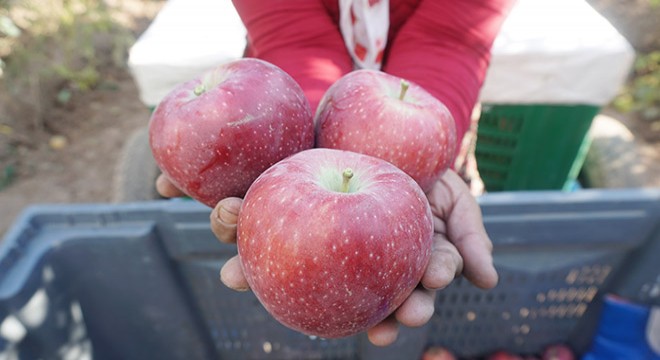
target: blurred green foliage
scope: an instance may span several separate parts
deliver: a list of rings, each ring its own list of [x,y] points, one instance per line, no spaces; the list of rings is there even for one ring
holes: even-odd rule
[[[102,69],[114,66],[124,66],[127,50],[134,39],[130,31],[118,23],[115,17],[116,9],[101,0],[4,0],[0,14],[0,80],[8,92],[16,97],[25,97],[38,92],[35,87],[51,90],[46,99],[30,99],[30,101],[49,101],[58,97],[57,91],[63,89],[78,91],[86,91],[97,86],[102,79]],[[55,84],[56,89],[49,89],[47,84]]]
[[[650,121],[660,121],[660,51],[655,51],[645,54],[639,54],[635,62],[631,79],[625,87],[620,95],[614,100],[613,104],[616,109],[623,112],[634,112],[640,115],[644,119]]]

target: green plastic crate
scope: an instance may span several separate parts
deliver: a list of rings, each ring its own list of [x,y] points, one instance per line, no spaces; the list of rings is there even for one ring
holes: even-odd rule
[[[575,182],[583,163],[589,146],[588,131],[595,116],[600,111],[600,107],[589,105],[558,105],[534,104],[516,105],[484,104],[480,118],[475,152],[479,171],[487,191],[542,190],[568,190]]]

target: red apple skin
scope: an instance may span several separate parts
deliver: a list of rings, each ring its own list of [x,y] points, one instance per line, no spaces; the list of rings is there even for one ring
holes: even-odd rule
[[[347,150],[370,155],[389,161],[414,178],[424,191],[429,191],[432,185],[453,163],[457,144],[455,123],[451,114],[444,104],[418,85],[409,82],[409,87],[402,101],[400,97],[402,79],[382,72],[371,70],[357,70],[346,75],[333,84],[326,92],[320,103],[315,116],[317,147]]]
[[[574,360],[576,359],[575,355],[571,349],[571,348],[565,345],[561,344],[556,344],[547,347],[543,353],[542,360]]]
[[[487,360],[522,360],[524,359],[520,356],[503,350],[499,350],[491,354],[487,357]]]
[[[237,239],[238,251],[242,267],[249,285],[268,312],[284,325],[306,334],[329,338],[344,337],[359,333],[379,323],[401,305],[419,283],[429,261],[433,232],[432,216],[427,198],[413,179],[388,162],[352,152],[329,149],[311,149],[296,154],[278,163],[263,173],[252,185],[245,196],[238,220]],[[348,194],[339,191],[345,167],[354,171]]]
[[[457,360],[456,356],[448,349],[443,347],[439,347],[435,346],[428,349],[423,353],[421,360]]]
[[[299,85],[286,73],[274,65],[258,59],[245,58],[221,65],[202,76],[178,86],[162,100],[152,115],[149,126],[150,144],[154,158],[162,171],[176,186],[193,198],[211,207],[223,198],[233,196],[242,197],[252,182],[266,169],[278,161],[294,153],[313,147],[314,137],[313,117],[310,106]]]

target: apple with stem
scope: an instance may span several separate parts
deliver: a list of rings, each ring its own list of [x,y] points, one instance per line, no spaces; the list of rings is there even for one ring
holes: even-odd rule
[[[306,334],[329,338],[349,336],[363,331],[379,323],[399,307],[419,283],[428,263],[431,252],[433,223],[430,206],[424,193],[412,178],[386,161],[358,153],[331,149],[312,149],[303,151],[279,162],[264,172],[252,185],[246,194],[239,213],[237,228],[237,242],[240,261],[248,284],[260,301],[272,316],[286,326]]]
[[[310,106],[302,90],[292,77],[276,66],[258,59],[245,58],[221,65],[199,77],[177,86],[160,102],[152,115],[149,125],[150,146],[154,157],[160,168],[175,186],[191,197],[211,207],[224,198],[232,196],[242,197],[252,182],[265,170],[278,161],[294,153],[313,147],[314,139],[313,117]]]
[[[424,191],[428,191],[434,182],[453,164],[457,143],[455,123],[451,114],[445,105],[421,87],[404,79],[378,71],[365,69],[351,72],[336,81],[325,93],[315,114],[316,142],[317,147],[348,150],[374,156],[388,161],[395,165],[415,179]]]

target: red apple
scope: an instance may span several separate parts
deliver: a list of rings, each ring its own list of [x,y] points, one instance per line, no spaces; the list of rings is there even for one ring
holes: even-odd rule
[[[421,360],[457,360],[456,356],[448,349],[443,347],[435,346],[426,350],[423,354]]]
[[[430,257],[433,229],[431,210],[425,195],[413,179],[391,164],[380,159],[352,152],[329,149],[311,149],[296,154],[272,166],[255,181],[246,194],[238,219],[237,242],[240,259],[247,281],[257,297],[272,316],[285,325],[306,334],[329,338],[343,337],[358,333],[379,323],[401,305],[419,283]]]
[[[398,77],[374,70],[357,70],[342,77],[328,89],[321,101],[315,117],[316,131],[316,146],[321,147],[348,150],[374,156],[391,162],[415,179],[424,191],[429,191],[432,185],[454,161],[457,140],[454,119],[445,105],[421,87]]]
[[[149,126],[150,144],[155,160],[165,175],[179,188],[190,196],[211,207],[224,197],[235,196],[242,197],[252,182],[266,169],[278,161],[294,153],[313,147],[314,136],[313,119],[310,106],[299,85],[289,75],[279,68],[262,60],[246,58],[224,64],[198,78],[179,85],[162,100],[152,115]]]
[[[575,360],[575,355],[571,349],[571,348],[565,345],[561,344],[556,344],[547,347],[543,353],[542,360]]]
[[[487,358],[487,360],[522,360],[522,357],[520,356],[507,351],[501,350],[499,350],[495,352],[490,354]]]

